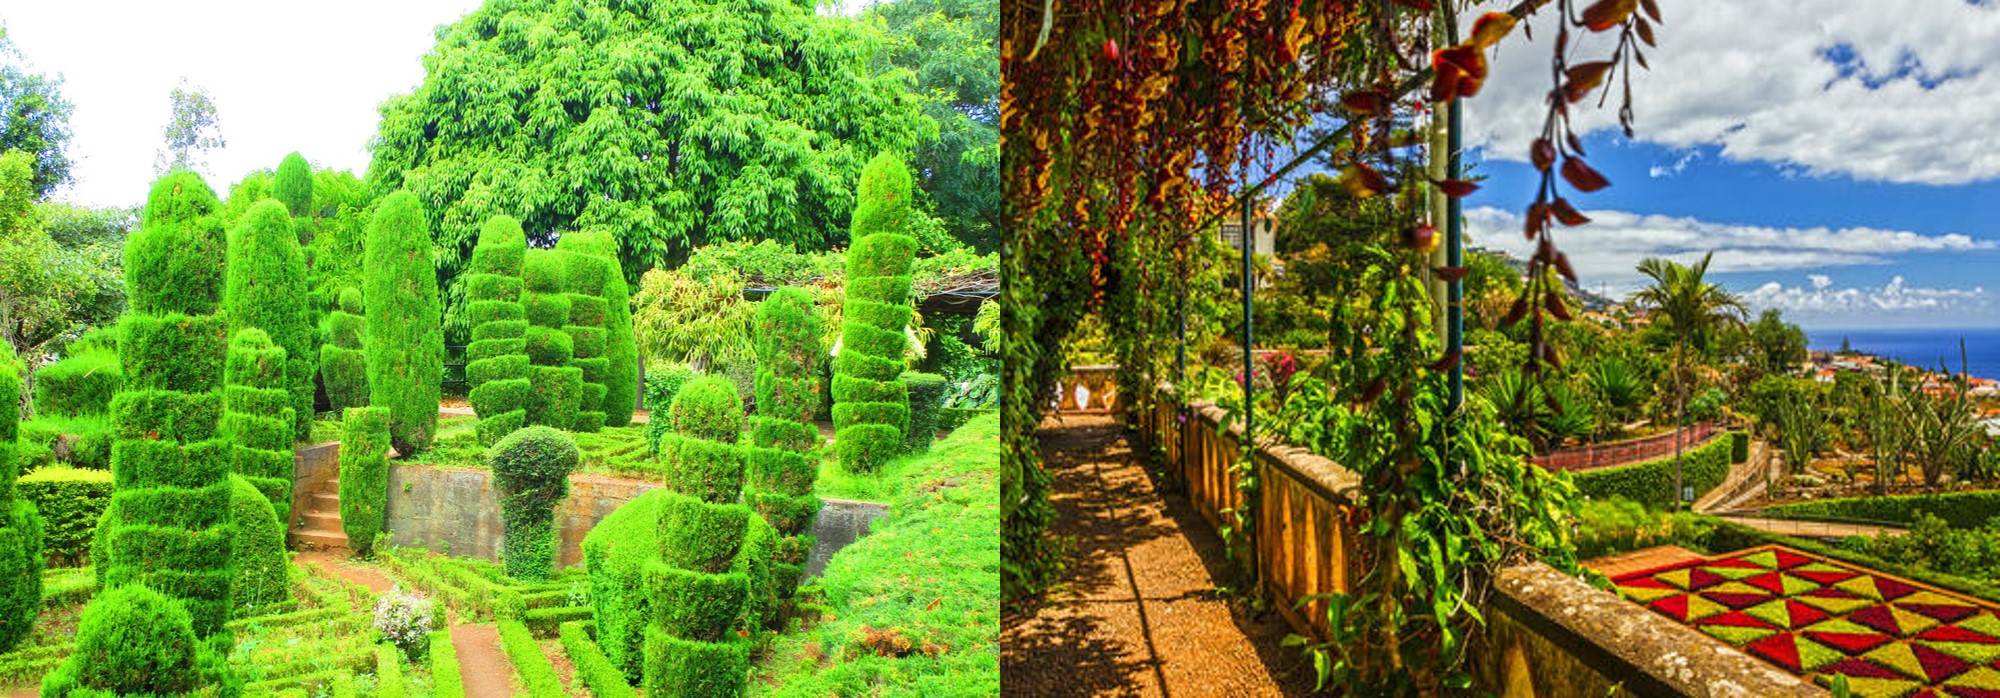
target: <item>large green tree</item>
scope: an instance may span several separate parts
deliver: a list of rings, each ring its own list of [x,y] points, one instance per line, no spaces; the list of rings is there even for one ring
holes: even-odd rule
[[[107,325],[124,307],[120,248],[133,220],[128,211],[83,209],[63,204],[36,203],[35,162],[32,154],[16,150],[0,155],[0,335],[32,366],[51,348],[86,327]]]
[[[31,154],[33,161],[32,186],[38,198],[46,197],[58,186],[69,180],[71,163],[65,151],[71,134],[68,122],[74,106],[61,94],[62,80],[60,75],[53,78],[30,69],[24,58],[10,40],[4,27],[0,27],[0,152],[19,150]]]
[[[934,214],[948,234],[984,253],[998,250],[1001,209],[999,174],[998,102],[1000,82],[997,42],[1000,5],[999,0],[899,0],[872,6],[867,15],[883,27],[889,43],[878,56],[878,71],[904,70],[912,77],[926,117],[937,124],[937,137],[919,144],[912,163]]]
[[[496,213],[516,215],[533,244],[546,244],[563,231],[602,226],[617,238],[622,269],[632,281],[649,268],[675,263],[695,247],[719,240],[768,238],[799,247],[822,248],[843,244],[855,181],[865,161],[878,151],[908,152],[933,130],[900,75],[877,75],[869,66],[883,44],[880,33],[853,19],[817,15],[813,3],[730,0],[668,0],[657,2],[493,0],[441,32],[439,44],[425,60],[427,77],[415,91],[385,103],[368,179],[378,193],[405,188],[430,204],[427,215],[442,253],[439,270],[454,339],[466,330],[458,312],[465,292],[459,276],[483,220]]]

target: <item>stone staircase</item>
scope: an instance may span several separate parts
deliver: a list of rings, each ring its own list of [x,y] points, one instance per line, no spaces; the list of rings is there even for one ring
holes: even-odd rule
[[[336,478],[320,482],[297,498],[301,511],[295,512],[297,519],[290,531],[290,541],[296,549],[349,549],[348,540],[341,524],[338,493],[340,484]]]

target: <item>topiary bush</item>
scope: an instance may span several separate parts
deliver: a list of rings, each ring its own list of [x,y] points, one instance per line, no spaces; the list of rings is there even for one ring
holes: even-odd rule
[[[265,495],[278,520],[289,521],[294,466],[292,425],[294,405],[292,396],[287,390],[290,365],[285,347],[276,346],[264,331],[248,327],[233,334],[225,367],[224,406],[219,430],[231,444],[231,470]]]
[[[350,548],[363,557],[373,556],[373,541],[384,527],[388,489],[387,453],[391,445],[390,429],[393,417],[388,409],[380,407],[347,408],[343,416],[339,457],[339,505],[342,524]]]
[[[767,573],[770,551],[751,552],[745,544],[752,520],[760,520],[748,506],[739,503],[744,466],[738,440],[744,415],[734,387],[725,379],[709,376],[688,383],[671,404],[676,434],[665,440],[662,452],[667,494],[661,501],[657,519],[658,549],[643,571],[645,593],[653,599],[644,635],[643,683],[648,696],[738,696],[746,676],[749,641],[727,632],[762,614],[753,603],[753,580]]]
[[[941,375],[907,371],[898,378],[907,388],[909,400],[907,411],[909,425],[906,440],[907,453],[920,454],[928,452],[938,429],[938,416],[945,393],[949,387],[949,382]]]
[[[35,375],[34,405],[36,416],[100,416],[108,414],[110,399],[124,385],[124,374],[115,349],[87,346],[80,350],[72,347],[70,354],[63,359],[42,367]]]
[[[366,321],[364,317],[363,299],[360,289],[349,286],[340,291],[332,308],[321,320],[320,329],[323,339],[320,349],[319,372],[327,394],[329,407],[337,413],[349,407],[367,406],[370,398],[365,347]]]
[[[313,195],[313,175],[309,163],[296,151],[284,157],[276,170],[272,187],[272,196],[284,206],[290,216],[305,217],[311,214]]]
[[[563,330],[571,338],[572,356],[568,364],[582,370],[583,389],[579,411],[571,430],[588,433],[600,430],[606,420],[604,406],[609,391],[604,379],[611,371],[610,360],[605,357],[609,334],[607,327],[608,309],[603,294],[610,278],[620,273],[613,259],[559,249],[555,253],[565,266],[563,277],[570,307],[569,316]]]
[[[675,362],[654,365],[647,370],[645,389],[645,407],[650,412],[645,433],[650,455],[658,456],[661,437],[673,432],[671,405],[673,400],[684,386],[699,375],[684,363]]]
[[[192,696],[210,685],[221,684],[213,695],[230,696],[240,693],[242,683],[227,671],[228,638],[224,635],[202,643],[190,629],[191,615],[177,600],[136,583],[103,592],[87,607],[78,622],[75,645],[69,660],[44,678],[40,695],[51,698],[74,696]]]
[[[822,502],[812,494],[819,464],[813,452],[820,441],[814,418],[819,406],[819,374],[816,370],[824,324],[809,293],[799,288],[782,288],[761,302],[756,317],[754,346],[758,361],[754,392],[758,415],[752,422],[752,443],[746,455],[745,499],[780,535],[770,588],[759,591],[773,598],[788,598],[793,594],[815,539],[808,535]]]
[[[58,464],[64,464],[78,468],[109,471],[114,434],[109,416],[100,415],[71,417],[44,414],[36,419],[19,423],[16,455],[22,471],[31,472]]]
[[[240,476],[230,476],[231,506],[234,523],[234,574],[231,596],[236,618],[249,617],[266,613],[289,599],[289,557],[285,545],[286,529],[264,492]]]
[[[389,409],[391,443],[404,458],[428,449],[434,437],[440,399],[444,354],[438,291],[428,226],[421,204],[411,193],[398,191],[381,200],[368,229],[364,263],[364,294],[367,299],[366,348],[371,406]]]
[[[177,170],[156,180],[149,194],[140,230],[128,239],[124,249],[124,274],[129,312],[154,316],[170,314],[205,315],[214,313],[221,297],[224,268],[216,262],[225,258],[225,237],[220,223],[214,216],[220,206],[216,196],[198,173]]]
[[[630,307],[630,290],[619,262],[617,242],[609,232],[600,228],[588,228],[562,235],[556,246],[556,250],[603,259],[610,265],[598,295],[605,303],[604,326],[606,334],[604,350],[601,355],[607,362],[601,382],[606,388],[606,397],[601,409],[605,414],[604,426],[621,427],[630,425],[639,391],[639,370],[635,336]]]
[[[911,214],[911,176],[901,160],[885,152],[868,162],[857,185],[857,205],[851,221],[851,246],[847,253],[840,353],[834,361],[833,419],[836,432],[836,449],[841,463],[852,472],[869,473],[903,451],[908,407],[907,388],[895,378],[904,371],[905,332],[914,311],[907,305],[910,283],[910,267],[919,242],[905,234]]]
[[[16,483],[16,497],[33,504],[41,519],[43,528],[43,553],[49,567],[75,567],[91,563],[91,538],[113,494],[113,481],[110,471],[51,466],[41,468],[21,477]]]
[[[529,356],[525,336],[528,326],[520,299],[523,285],[522,268],[526,250],[526,238],[517,220],[507,216],[493,216],[481,228],[479,245],[474,249],[466,288],[468,323],[472,326],[473,340],[466,351],[469,400],[480,420],[475,426],[478,443],[490,446],[526,424],[531,388]]]
[[[23,368],[9,344],[0,341],[0,403],[8,406],[0,412],[0,462],[0,515],[7,516],[0,529],[0,651],[10,650],[31,632],[42,601],[43,541],[42,523],[31,501],[17,498],[16,485],[20,462],[15,456],[14,438],[19,414],[18,406],[23,387]]]
[[[585,392],[584,369],[570,365],[575,353],[574,338],[564,328],[571,324],[572,300],[568,292],[566,253],[533,248],[525,253],[522,267],[523,289],[521,296],[524,316],[528,323],[524,336],[530,366],[528,376],[531,383],[526,423],[565,429],[573,428],[582,409]]]
[[[487,458],[501,497],[504,532],[502,556],[507,575],[520,579],[540,581],[549,578],[553,569],[556,542],[553,509],[569,492],[569,475],[579,463],[580,453],[570,434],[547,426],[531,426],[516,431],[502,439],[489,450]]]

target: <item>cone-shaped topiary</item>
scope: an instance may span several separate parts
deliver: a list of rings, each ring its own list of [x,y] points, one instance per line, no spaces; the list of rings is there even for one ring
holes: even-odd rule
[[[245,328],[232,335],[225,367],[225,387],[220,432],[231,444],[231,469],[265,496],[279,520],[289,520],[294,463],[291,424],[293,412],[287,373],[291,368],[286,349],[275,345],[263,329]]]
[[[280,203],[268,199],[253,206],[229,237],[224,304],[232,335],[250,327],[268,333],[270,342],[286,352],[285,382],[277,387],[287,391],[292,409],[287,415],[293,439],[303,439],[310,435],[314,398],[312,328],[308,324],[306,266],[288,214]]]
[[[630,290],[618,261],[617,242],[608,231],[596,227],[562,235],[555,249],[609,260],[613,266],[604,281],[603,290],[598,294],[605,303],[604,327],[606,332],[605,347],[602,356],[606,361],[606,368],[601,381],[607,391],[602,410],[605,414],[604,427],[622,427],[630,424],[639,395],[639,366],[629,298]]]
[[[504,530],[502,556],[507,576],[525,580],[546,580],[553,571],[556,543],[553,509],[569,492],[569,476],[579,461],[580,453],[572,437],[564,431],[538,425],[520,429],[502,439],[490,449],[487,458],[500,492]]]
[[[562,328],[570,324],[572,305],[568,292],[566,254],[548,250],[535,249],[526,251],[522,268],[523,286],[521,301],[528,326],[524,331],[525,349],[530,361],[529,376],[531,386],[527,409],[527,423],[569,429],[575,424],[584,396],[583,369],[569,365],[574,356],[574,338]]]
[[[743,419],[741,402],[731,381],[713,376],[693,380],[678,393],[671,408],[677,433],[663,442],[666,494],[660,502],[657,523],[659,560],[647,562],[643,575],[650,602],[650,620],[644,632],[643,681],[648,696],[739,696],[746,677],[749,642],[731,632],[761,614],[752,594],[768,573],[770,549],[750,550],[746,543],[755,513],[739,502],[744,464],[738,441]]]
[[[468,398],[477,415],[476,434],[480,444],[490,446],[525,424],[531,389],[529,358],[525,340],[528,324],[520,300],[522,292],[522,266],[526,251],[526,239],[518,221],[508,216],[493,216],[481,229],[479,246],[474,249],[467,285],[469,322],[473,328],[473,341],[466,349],[466,374],[470,389]]]
[[[41,693],[45,698],[97,698],[126,695],[163,697],[201,695],[205,686],[220,684],[213,696],[238,695],[242,683],[227,670],[226,654],[229,648],[227,636],[218,636],[201,643],[190,629],[190,615],[177,600],[136,583],[100,593],[83,613],[77,625],[75,646],[68,661],[44,677]]]
[[[234,552],[234,574],[231,596],[237,618],[260,615],[289,599],[289,558],[285,545],[285,528],[266,495],[241,476],[232,476],[230,480],[232,509],[235,525]]]
[[[834,359],[833,410],[837,453],[843,466],[853,472],[871,472],[904,450],[904,433],[908,423],[907,388],[895,378],[904,371],[905,332],[914,311],[908,304],[911,264],[919,242],[905,234],[911,214],[911,176],[902,162],[886,152],[875,157],[864,169],[857,187],[857,206],[852,218],[852,247],[847,251],[840,354]]]
[[[0,516],[6,517],[0,524],[0,651],[10,650],[31,632],[41,604],[43,557],[42,551],[43,531],[42,522],[32,502],[15,497],[15,483],[21,466],[15,450],[19,415],[18,405],[22,391],[22,366],[9,344],[0,341],[0,404],[5,406],[0,412]]]
[[[389,409],[391,444],[406,458],[429,448],[434,437],[441,392],[444,350],[439,301],[431,242],[420,202],[411,193],[400,191],[383,198],[371,220],[365,246],[366,346],[371,406]]]
[[[320,325],[325,344],[321,344],[319,369],[331,409],[337,413],[346,408],[368,405],[369,393],[366,358],[364,347],[365,324],[362,295],[358,288],[348,287],[341,290],[331,311],[324,316]]]
[[[772,598],[788,598],[795,588],[814,540],[809,532],[822,502],[812,495],[819,461],[812,454],[820,439],[813,421],[819,405],[819,359],[823,322],[808,291],[784,287],[761,302],[756,316],[754,345],[758,360],[755,389],[758,416],[753,419],[752,444],[747,453],[745,498],[781,535],[772,580],[774,588],[764,591]]]
[[[180,170],[157,179],[148,198],[141,229],[128,240],[124,250],[127,301],[132,312],[152,315],[174,313],[205,315],[215,312],[222,290],[223,268],[215,262],[225,257],[224,234],[213,214],[219,209],[218,199],[199,174]]]
[[[388,487],[387,457],[390,446],[391,413],[383,407],[347,408],[344,414],[340,452],[339,501],[342,525],[350,548],[363,557],[372,556],[374,540],[384,528]]]
[[[310,165],[298,152],[293,152],[284,157],[275,173],[272,188],[272,196],[284,206],[290,216],[305,217],[311,213],[313,193],[313,177]]]

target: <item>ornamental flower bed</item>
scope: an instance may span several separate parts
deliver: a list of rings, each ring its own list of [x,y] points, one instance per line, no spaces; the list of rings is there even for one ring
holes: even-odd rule
[[[1762,659],[1827,687],[1838,676],[1846,676],[1852,695],[1868,697],[2000,697],[2000,617],[1992,606],[1938,589],[1779,546],[1765,546],[1707,559],[1614,577],[1620,595]]]

